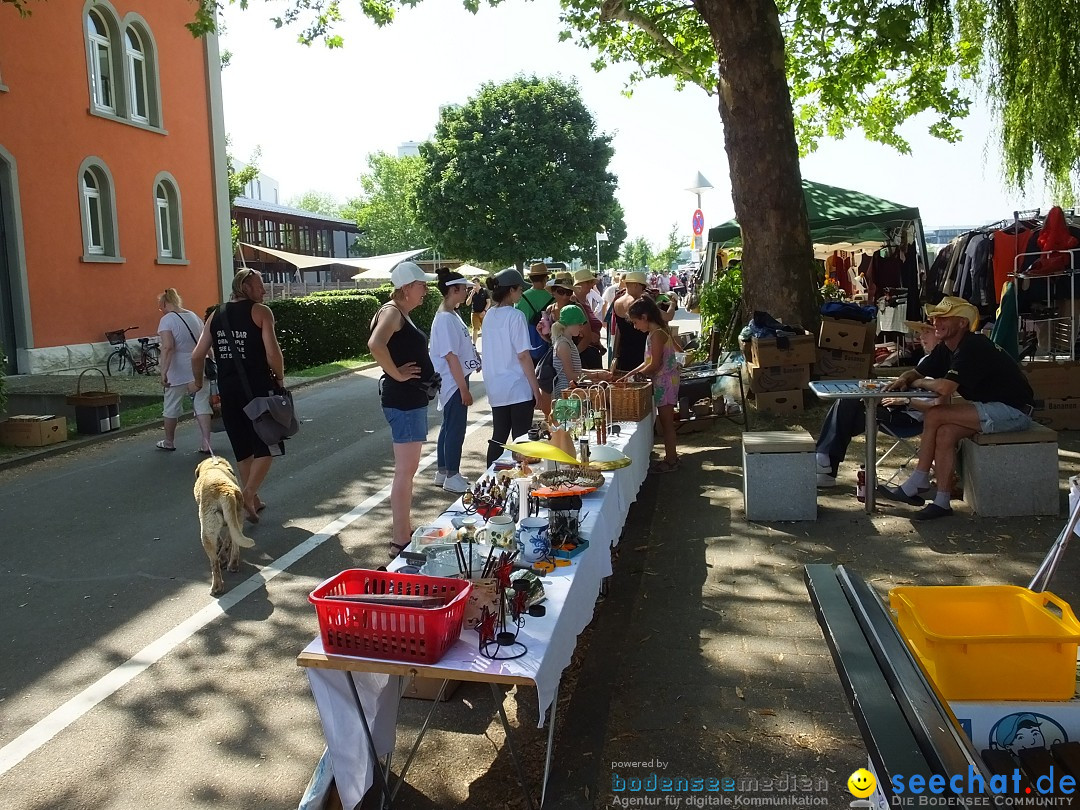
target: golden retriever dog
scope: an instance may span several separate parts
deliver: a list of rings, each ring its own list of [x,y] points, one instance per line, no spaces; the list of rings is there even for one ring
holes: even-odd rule
[[[222,561],[227,560],[228,571],[235,572],[239,570],[240,548],[254,547],[254,541],[242,533],[242,492],[230,462],[223,458],[214,456],[200,462],[197,467],[194,494],[199,510],[202,545],[211,563],[212,575],[211,595],[217,597],[225,590],[221,570]]]

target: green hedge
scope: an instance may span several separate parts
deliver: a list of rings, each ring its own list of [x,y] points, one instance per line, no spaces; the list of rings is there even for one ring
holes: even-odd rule
[[[355,357],[368,353],[367,344],[370,332],[370,321],[384,301],[372,293],[392,290],[388,286],[366,291],[326,291],[299,298],[272,301],[267,304],[274,313],[278,338],[284,355],[286,371],[300,369]],[[426,332],[430,332],[430,326],[441,300],[437,290],[431,289],[421,304],[410,314],[415,324]]]

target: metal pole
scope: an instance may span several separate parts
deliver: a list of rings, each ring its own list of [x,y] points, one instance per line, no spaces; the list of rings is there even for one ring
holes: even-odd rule
[[[597,268],[597,276],[600,277],[600,245],[599,232],[597,232],[596,237]]]

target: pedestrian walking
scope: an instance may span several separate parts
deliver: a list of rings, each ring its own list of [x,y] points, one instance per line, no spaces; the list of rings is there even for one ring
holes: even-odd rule
[[[155,443],[158,450],[175,451],[175,433],[179,418],[183,412],[183,402],[189,396],[193,396],[193,408],[201,437],[199,452],[208,455],[211,451],[210,439],[212,411],[209,386],[202,387],[192,395],[188,388],[194,380],[191,358],[203,328],[202,319],[195,313],[183,307],[182,299],[175,288],[167,288],[158,298],[158,307],[162,314],[157,330],[161,346],[160,368],[163,391],[163,414],[165,438]]]

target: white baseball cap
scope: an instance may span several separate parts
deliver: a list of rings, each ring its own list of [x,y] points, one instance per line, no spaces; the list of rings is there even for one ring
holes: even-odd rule
[[[399,289],[411,283],[419,281],[424,283],[436,280],[436,276],[424,273],[420,267],[414,263],[407,261],[402,261],[395,266],[391,272],[391,283],[395,289]]]

